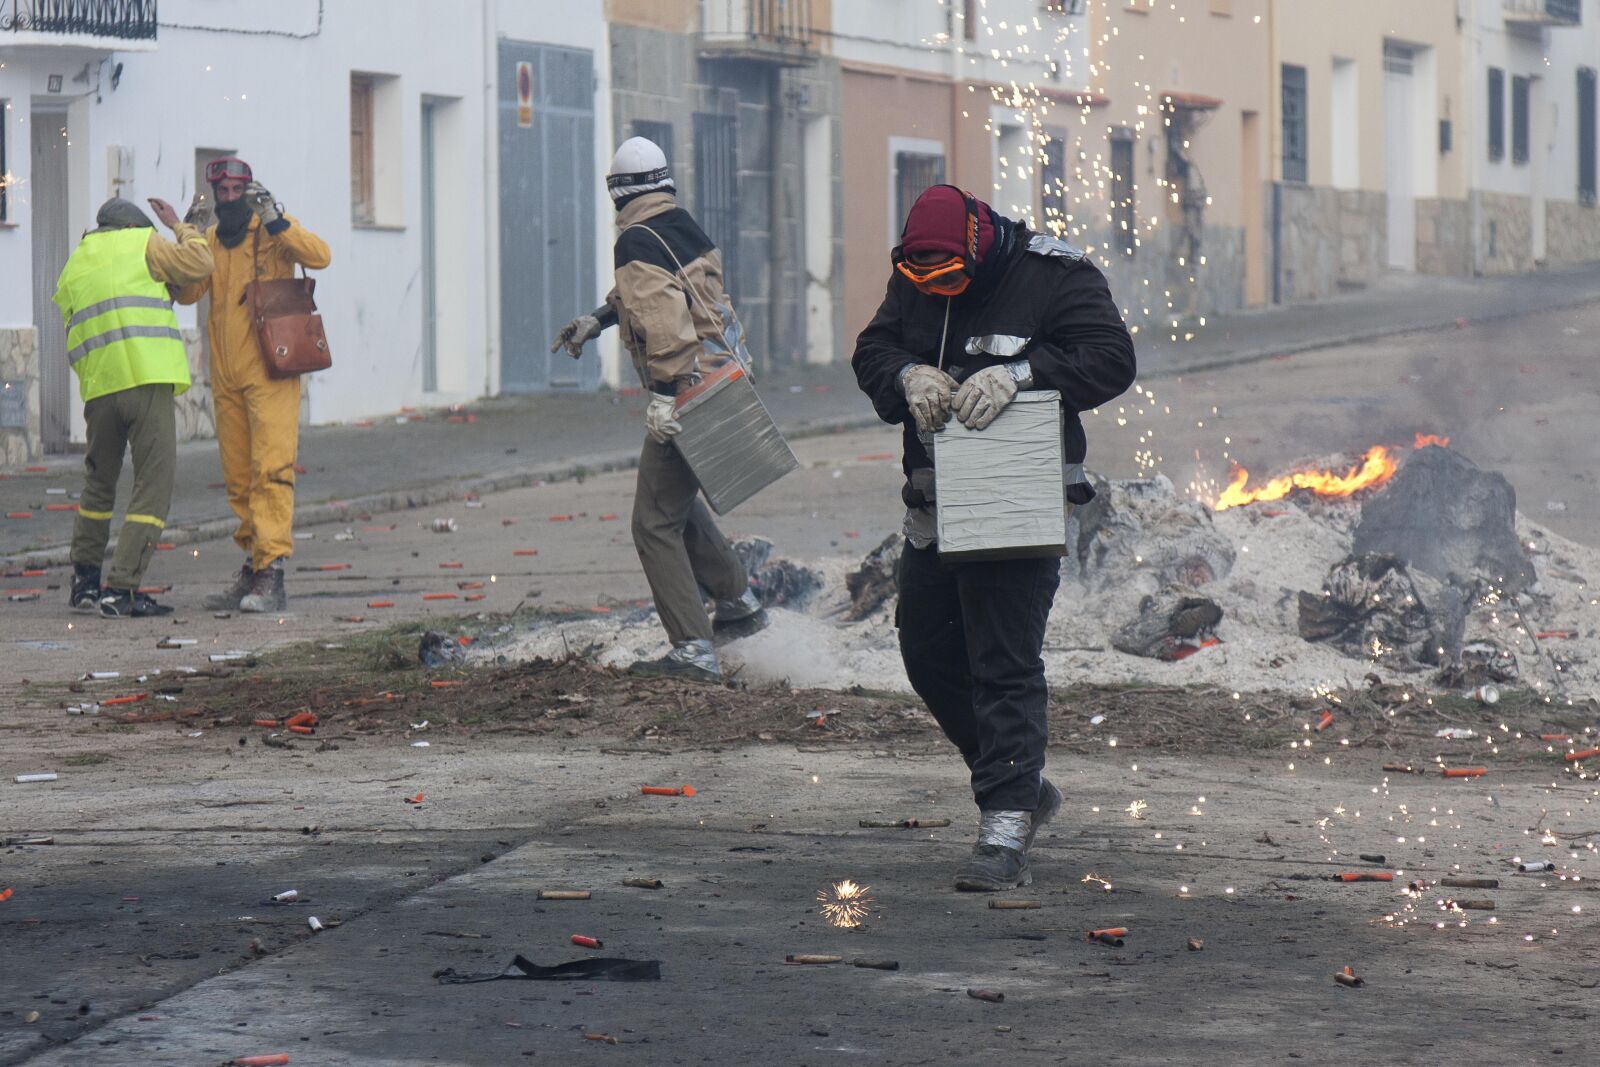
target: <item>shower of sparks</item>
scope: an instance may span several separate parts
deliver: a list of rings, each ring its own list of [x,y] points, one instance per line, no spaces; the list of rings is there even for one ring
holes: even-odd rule
[[[1113,886],[1111,882],[1103,878],[1096,873],[1090,872],[1081,879],[1081,882],[1085,884],[1099,884],[1105,891],[1109,892],[1113,890]]]
[[[1144,800],[1135,800],[1128,805],[1125,811],[1133,818],[1137,820],[1143,820],[1145,817],[1144,813],[1149,805]]]
[[[822,904],[821,913],[830,924],[839,928],[848,929],[860,926],[868,915],[873,900],[868,894],[870,887],[858,885],[851,880],[846,879],[818,892],[817,898]]]

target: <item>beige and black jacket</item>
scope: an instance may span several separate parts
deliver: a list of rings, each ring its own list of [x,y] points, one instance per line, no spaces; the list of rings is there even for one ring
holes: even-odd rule
[[[606,298],[605,326],[613,316],[643,384],[656,393],[672,395],[698,378],[712,364],[728,356],[730,344],[749,366],[741,326],[724,287],[721,254],[688,212],[681,208],[670,192],[644,193],[624,205],[617,218],[619,233],[614,249],[614,287]]]

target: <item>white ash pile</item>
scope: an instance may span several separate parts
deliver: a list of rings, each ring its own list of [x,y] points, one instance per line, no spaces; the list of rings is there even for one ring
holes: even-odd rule
[[[1587,576],[1600,573],[1600,550],[1556,538],[1517,515],[1509,485],[1442,448],[1419,449],[1397,476],[1357,498],[1327,499],[1299,490],[1282,499],[1216,511],[1182,496],[1167,478],[1100,482],[1098,500],[1075,513],[1045,647],[1046,671],[1054,686],[1083,682],[1211,685],[1239,691],[1356,688],[1374,671],[1411,691],[1466,690],[1486,682],[1527,684],[1557,700],[1600,694],[1600,655]],[[865,557],[792,562],[764,555],[755,573],[780,575],[785,591],[820,584],[812,594],[774,604],[769,629],[722,648],[723,665],[744,680],[908,692],[893,623],[893,576],[901,545],[896,533]],[[544,625],[493,651],[509,658],[558,657],[575,648],[610,666],[662,653],[666,642],[652,612]]]

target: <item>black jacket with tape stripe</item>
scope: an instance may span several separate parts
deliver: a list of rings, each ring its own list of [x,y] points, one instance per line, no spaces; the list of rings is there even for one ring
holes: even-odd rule
[[[943,367],[959,381],[985,367],[1026,359],[1032,368],[1033,389],[1056,389],[1062,396],[1065,458],[1070,465],[1084,462],[1088,443],[1078,414],[1107,403],[1131,387],[1136,375],[1135,347],[1103,274],[1086,255],[1064,242],[1014,224],[1014,239],[1003,242],[965,293],[952,299],[924,294],[897,271],[892,272],[883,304],[857,340],[852,362],[859,383],[883,421],[903,425],[903,468],[909,480],[904,493],[908,506],[919,507],[927,503],[912,486],[912,471],[933,466],[897,380],[910,363],[938,365],[947,304],[949,317]],[[1087,483],[1069,486],[1069,500],[1082,504],[1093,495]]]

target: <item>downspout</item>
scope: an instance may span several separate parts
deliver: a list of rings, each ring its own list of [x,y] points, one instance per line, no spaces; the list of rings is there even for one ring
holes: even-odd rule
[[[501,342],[499,257],[498,128],[497,0],[483,0],[481,9],[483,21],[484,117],[483,179],[484,231],[485,359],[483,397],[493,396],[494,374]]]
[[[1272,186],[1272,210],[1271,233],[1272,259],[1272,304],[1277,305],[1282,303],[1282,187],[1281,103],[1281,93],[1277,30],[1278,0],[1268,0],[1267,10],[1268,56],[1267,140],[1269,148],[1269,175]]]

